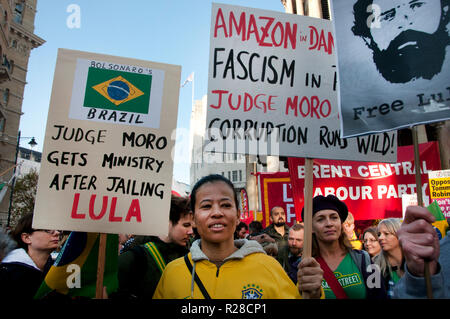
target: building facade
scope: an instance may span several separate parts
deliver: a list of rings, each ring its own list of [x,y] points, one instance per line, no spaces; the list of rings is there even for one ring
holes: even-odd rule
[[[42,45],[45,41],[34,34],[34,26],[36,11],[37,0],[0,0],[0,175],[0,181],[9,181],[12,175],[16,160],[20,119],[22,112],[22,104],[26,82],[27,69],[31,50]],[[5,225],[9,207],[9,195],[10,189],[3,200],[0,204],[0,225]]]
[[[259,159],[255,156],[233,153],[233,149],[228,153],[216,153],[206,152],[204,146],[205,140],[207,97],[205,94],[202,99],[194,101],[190,123],[190,145],[191,155],[190,178],[191,188],[202,177],[211,174],[219,174],[224,176],[232,182],[240,198],[240,190],[245,189],[248,195],[249,210],[258,210],[258,203],[256,178],[254,172],[265,172],[270,171],[274,172],[281,171],[287,171],[282,162],[278,161],[278,157],[269,156],[269,157],[264,156]]]
[[[28,148],[19,147],[18,158],[17,156],[16,177],[20,178],[28,174],[32,171],[39,173],[40,170],[42,153]]]
[[[246,174],[245,155],[232,153],[214,153],[204,152],[204,141],[206,122],[207,97],[205,95],[202,99],[194,101],[193,109],[191,114],[190,129],[190,141],[191,157],[190,178],[191,188],[202,177],[211,174],[220,174],[232,181],[235,187],[236,191],[240,192],[240,190],[246,187]]]

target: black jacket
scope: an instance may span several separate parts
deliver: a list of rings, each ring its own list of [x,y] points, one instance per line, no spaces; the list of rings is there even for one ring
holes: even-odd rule
[[[352,259],[357,266],[363,278],[365,285],[367,294],[366,299],[386,299],[387,297],[386,287],[383,279],[381,273],[375,269],[380,269],[373,266],[368,268],[369,265],[374,265],[371,260],[369,255],[366,251],[360,250],[350,250],[350,255]],[[378,286],[374,284],[378,282]],[[375,278],[376,275],[379,278]]]
[[[50,256],[49,259],[43,271],[37,269],[32,265],[20,259],[0,263],[0,300],[10,300],[14,299],[17,300],[32,299],[39,288],[45,277],[53,262]],[[18,249],[15,250],[17,253]]]
[[[153,258],[148,252],[144,245],[136,245],[119,256],[118,263],[118,274],[119,288],[117,293],[114,297],[118,298],[135,299],[151,299],[162,274]],[[190,251],[186,248],[173,243],[166,243],[157,237],[151,236],[149,241],[155,244],[166,264],[173,260],[183,256]]]
[[[285,268],[288,262],[288,258],[289,248],[288,244],[289,228],[286,224],[285,226],[284,224],[285,232],[284,236],[281,236],[275,229],[274,225],[272,224],[265,228],[262,232],[267,234],[274,239],[277,245],[278,249],[278,254],[276,259],[279,261],[283,268]]]

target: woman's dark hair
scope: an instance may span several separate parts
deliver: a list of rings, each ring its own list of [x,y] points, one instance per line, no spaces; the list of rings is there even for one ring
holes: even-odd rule
[[[245,228],[247,230],[249,229],[248,225],[244,222],[241,221],[236,228],[237,231],[239,231],[243,228]]]
[[[171,199],[170,214],[169,218],[172,224],[172,225],[176,225],[182,217],[191,213],[190,208],[190,202],[189,198],[177,196],[173,194],[172,195]]]
[[[22,233],[26,233],[30,234],[33,233],[34,229],[32,228],[33,214],[34,213],[27,213],[27,214],[21,217],[13,231],[11,233],[12,238],[16,241],[19,247],[25,249],[27,252],[28,246],[28,245],[22,241],[21,237]]]
[[[363,241],[364,239],[364,235],[368,232],[372,234],[377,241],[378,241],[379,237],[378,239],[378,233],[376,227],[371,226],[367,228],[363,231],[361,238]]]
[[[263,228],[261,222],[257,221],[252,221],[249,225],[249,232],[251,235],[258,234],[261,232],[262,232]]]
[[[248,232],[248,228],[249,229],[247,224],[241,221],[237,226],[234,234],[234,239],[240,239],[238,233],[242,228],[245,228]]]
[[[212,183],[221,181],[222,182],[226,183],[233,191],[235,204],[237,208],[239,208],[238,199],[233,183],[230,180],[223,176],[218,174],[212,174],[203,177],[198,181],[197,182],[192,189],[190,197],[191,202],[190,203],[192,212],[195,213],[196,193],[201,186],[207,183]]]

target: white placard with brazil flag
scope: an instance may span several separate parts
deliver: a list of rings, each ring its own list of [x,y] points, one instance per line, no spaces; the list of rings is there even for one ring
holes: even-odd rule
[[[173,133],[176,129],[181,67],[173,65],[64,49],[59,49],[52,90],[35,207],[33,225],[34,229],[56,229],[91,232],[166,235],[168,227],[173,169],[172,155],[174,147]]]
[[[75,72],[75,78],[69,118],[105,122],[113,122],[119,124],[129,124],[154,128],[158,128],[161,110],[162,94],[162,89],[164,81],[164,71],[152,68],[121,64],[95,60],[78,59]]]

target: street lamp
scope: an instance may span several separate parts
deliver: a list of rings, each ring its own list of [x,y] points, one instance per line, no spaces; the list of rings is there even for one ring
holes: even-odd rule
[[[9,208],[8,210],[7,227],[9,227],[10,226],[11,212],[12,201],[13,197],[14,189],[16,178],[15,174],[16,172],[17,163],[18,155],[20,144],[20,140],[23,139],[31,139],[28,143],[32,149],[38,144],[35,139],[34,137],[21,137],[21,131],[18,132],[17,140],[15,157],[15,161],[13,173],[13,179],[10,192]]]
[[[28,143],[32,149],[37,145],[37,142],[36,142],[34,137],[31,137],[31,139],[29,143]],[[30,138],[28,137],[22,137],[25,138]]]

